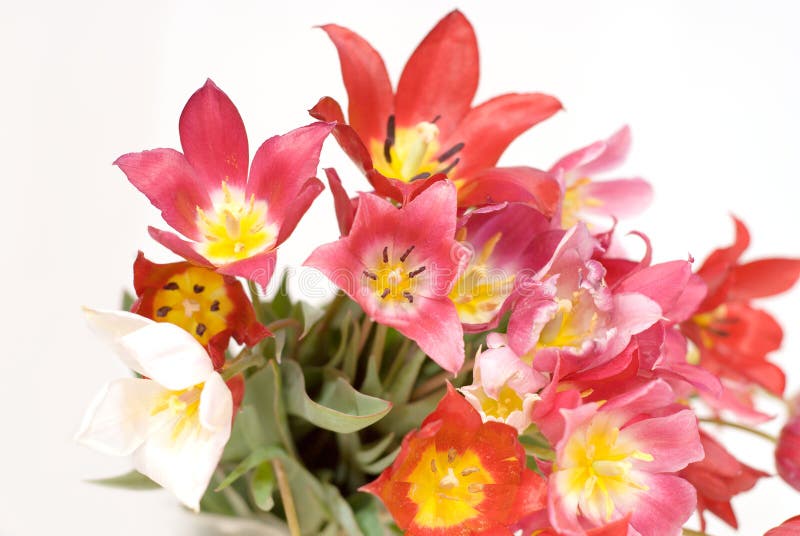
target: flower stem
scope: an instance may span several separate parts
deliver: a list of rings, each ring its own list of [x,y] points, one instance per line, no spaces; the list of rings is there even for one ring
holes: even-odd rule
[[[227,380],[236,375],[252,367],[262,368],[267,362],[264,356],[260,353],[255,351],[256,347],[247,347],[240,352],[236,357],[227,362],[221,372],[224,380]]]
[[[280,495],[282,500],[286,516],[287,522],[291,536],[301,536],[301,532],[296,509],[289,484],[285,471],[282,464],[279,459],[273,459],[272,464],[277,478]]]
[[[710,535],[704,532],[686,528],[683,528],[683,535],[686,536],[710,536]]]
[[[303,325],[299,321],[293,318],[287,318],[283,319],[280,319],[266,325],[267,329],[272,332],[287,328],[299,328]]]
[[[742,424],[732,422],[717,418],[698,418],[699,422],[709,423],[741,430],[760,437],[777,444],[777,438],[770,434]]]
[[[385,343],[388,327],[382,324],[378,324],[376,329],[371,348],[369,359],[374,360],[376,372],[379,376],[382,364],[382,360],[385,348]]]

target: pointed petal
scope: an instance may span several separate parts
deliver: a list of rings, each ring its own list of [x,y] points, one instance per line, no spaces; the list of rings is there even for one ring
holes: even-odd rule
[[[152,323],[144,327],[125,335],[119,341],[119,345],[140,364],[144,375],[170,390],[186,389],[204,381],[213,371],[213,365],[206,349],[189,333],[176,325],[168,323]]]
[[[76,436],[76,441],[102,453],[110,455],[125,456],[129,455],[145,441],[149,432],[151,412],[157,398],[165,392],[164,388],[152,380],[136,378],[122,378],[109,383],[96,397],[87,411],[80,429]]]
[[[277,252],[273,249],[239,261],[218,267],[217,272],[223,274],[238,277],[242,277],[254,282],[265,290],[274,272],[277,259]]]
[[[593,181],[582,188],[581,196],[592,201],[580,209],[582,213],[615,216],[619,218],[626,218],[639,214],[651,204],[653,193],[651,185],[645,180],[638,178],[603,181]]]
[[[731,274],[733,283],[729,293],[729,301],[744,301],[771,296],[782,293],[790,289],[800,277],[800,259],[774,258],[770,259],[762,259],[734,267]]]
[[[429,298],[420,296],[419,314],[412,318],[403,319],[399,324],[395,318],[390,324],[403,334],[415,341],[423,351],[444,369],[454,374],[458,373],[464,361],[463,330],[454,305],[450,300]]]
[[[306,181],[296,193],[292,202],[285,211],[276,243],[278,246],[282,243],[289,237],[296,227],[300,220],[308,210],[313,202],[317,197],[325,188],[322,182],[314,176]]]
[[[594,159],[581,166],[580,173],[586,176],[593,176],[613,169],[621,165],[624,161],[629,153],[632,139],[630,129],[626,124],[604,142],[606,149]]]
[[[256,199],[265,200],[268,205],[268,219],[279,226],[283,235],[284,219],[292,230],[309,205],[295,206],[298,196],[309,186],[308,181],[316,175],[322,143],[333,128],[335,124],[318,122],[291,131],[283,135],[273,137],[264,142],[255,154],[246,191],[246,196],[255,195]],[[314,192],[314,189],[307,191],[304,196]]]
[[[195,92],[185,106],[179,121],[179,128],[181,144],[187,159],[197,171],[199,179],[205,183],[207,191],[213,192],[220,188],[222,181],[227,181],[229,185],[243,189],[246,183],[249,160],[248,143],[244,125],[238,111],[227,95],[223,92],[209,79],[204,86]]]
[[[391,83],[382,58],[378,53],[367,41],[357,34],[340,26],[329,24],[322,27],[336,46],[341,66],[343,80],[348,96],[348,109],[349,123],[365,143],[372,139],[385,139],[387,121],[393,110],[393,95]]]
[[[153,227],[148,227],[148,231],[151,237],[159,243],[169,249],[176,254],[195,264],[206,267],[212,267],[215,266],[196,251],[193,244],[182,239],[176,235],[170,232],[157,229]]]
[[[337,123],[333,131],[333,135],[342,149],[351,159],[362,172],[366,172],[373,167],[371,156],[364,143],[354,128],[346,123],[339,105],[335,100],[329,97],[324,97],[308,112],[311,116],[320,121]]]
[[[181,153],[171,149],[157,149],[138,153],[125,154],[114,162],[125,174],[130,182],[146,196],[154,206],[161,210],[162,217],[171,226],[186,236],[195,239],[200,237],[196,222],[197,207],[205,209],[211,204],[206,187],[197,176],[196,172]]]
[[[93,332],[107,344],[111,346],[114,352],[129,369],[139,374],[144,374],[143,368],[135,356],[128,351],[127,347],[121,344],[120,340],[127,335],[155,323],[154,321],[134,313],[123,311],[96,310],[85,308],[83,310],[86,320]]]
[[[408,127],[424,121],[430,122],[440,115],[437,125],[443,137],[447,137],[468,111],[478,85],[479,67],[477,41],[472,26],[462,13],[456,10],[444,17],[426,36],[409,59],[399,80],[395,102],[397,126]]]
[[[539,93],[508,94],[496,97],[472,109],[458,125],[443,146],[448,147],[461,141],[465,146],[459,154],[461,161],[455,168],[454,175],[458,178],[468,178],[486,168],[494,166],[509,144],[521,134],[538,123],[550,117],[563,108],[561,104],[555,97]]]
[[[352,225],[355,213],[355,203],[350,198],[343,186],[336,170],[332,168],[326,168],[325,171],[333,198],[335,211],[341,236],[347,236]]]

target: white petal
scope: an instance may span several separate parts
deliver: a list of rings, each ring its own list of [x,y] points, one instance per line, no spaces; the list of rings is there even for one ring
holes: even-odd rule
[[[111,382],[96,396],[86,414],[80,429],[75,438],[77,442],[109,455],[129,455],[143,443],[148,435],[151,422],[151,412],[157,398],[164,394],[165,389],[152,380],[133,378],[123,378]]]
[[[220,430],[231,426],[233,407],[233,401],[231,392],[227,385],[218,373],[213,373],[206,381],[201,394],[199,410],[200,421],[203,427],[210,431]]]
[[[174,428],[169,424],[151,435],[148,439],[134,454],[134,465],[136,469],[176,495],[179,501],[192,510],[198,511],[200,501],[216,468],[231,432],[231,423],[229,419],[226,425],[213,432],[203,429],[197,421],[187,427],[180,436],[174,438]]]
[[[94,310],[84,306],[83,310],[91,330],[112,347],[114,351],[127,367],[140,374],[144,374],[142,368],[134,356],[129,353],[127,349],[120,345],[120,339],[125,336],[156,322],[134,313],[122,311]]]
[[[213,371],[213,365],[206,349],[189,333],[176,325],[168,323],[153,323],[120,338],[119,344],[127,354],[133,357],[141,366],[143,374],[171,390],[181,390],[203,382]]]

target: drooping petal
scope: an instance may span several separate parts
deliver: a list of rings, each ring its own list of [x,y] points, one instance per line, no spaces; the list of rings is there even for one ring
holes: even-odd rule
[[[652,186],[645,180],[638,178],[622,179],[603,181],[593,181],[583,187],[581,195],[593,201],[582,206],[581,212],[586,214],[609,215],[621,218],[625,218],[637,215],[651,204],[653,193]]]
[[[731,271],[732,284],[727,298],[731,301],[744,301],[771,296],[782,293],[790,289],[800,277],[800,259],[773,258],[771,259],[761,259],[734,267]]]
[[[222,274],[237,277],[242,277],[252,281],[265,290],[274,272],[277,260],[277,254],[275,250],[270,250],[265,252],[257,254],[251,257],[225,265],[218,267],[217,271]]]
[[[349,123],[366,144],[372,139],[384,139],[386,135],[387,121],[393,110],[393,95],[391,83],[382,58],[369,43],[356,33],[337,25],[329,24],[322,27],[336,46],[341,66],[343,80],[348,96],[348,111]]]
[[[140,364],[144,375],[171,390],[179,390],[188,388],[203,382],[213,371],[213,366],[207,350],[188,332],[173,324],[152,322],[148,325],[125,335],[119,339],[119,345]]]
[[[308,112],[311,116],[320,121],[337,123],[333,131],[333,135],[341,147],[361,171],[365,173],[373,167],[371,156],[364,143],[354,128],[345,122],[340,106],[335,100],[329,97],[324,97]]]
[[[281,227],[281,235],[284,235],[284,219],[288,231],[292,230],[310,203],[306,198],[301,205],[296,205],[297,197],[309,187],[308,181],[316,175],[322,143],[333,128],[335,124],[319,122],[290,131],[286,134],[272,137],[263,143],[254,156],[246,191],[247,199],[252,195],[257,199],[267,201],[267,219]],[[311,200],[321,191],[315,183],[314,187],[303,195],[312,195]]]
[[[102,453],[110,455],[125,456],[129,455],[145,441],[149,432],[151,411],[157,398],[167,391],[156,382],[147,379],[133,378],[123,378],[111,382],[97,395],[87,411],[80,429],[76,436],[76,441]]]
[[[185,259],[195,264],[206,267],[213,267],[213,264],[206,259],[196,251],[193,244],[182,239],[173,233],[152,227],[148,227],[148,232],[153,239],[159,243]]]
[[[326,168],[325,171],[333,198],[335,211],[341,236],[347,236],[352,226],[355,213],[355,208],[356,204],[350,198],[343,186],[336,170],[332,168]]]
[[[148,198],[152,204],[161,210],[162,216],[167,223],[184,235],[193,239],[200,239],[200,234],[196,225],[197,208],[206,209],[211,203],[206,187],[198,177],[196,172],[181,153],[171,149],[155,149],[153,150],[126,154],[120,157],[114,162],[125,174],[130,182]]]
[[[231,186],[243,189],[246,183],[249,160],[248,141],[244,125],[238,111],[227,95],[223,92],[209,79],[204,86],[195,92],[185,106],[179,121],[179,131],[184,154],[197,172],[199,178],[206,186],[207,191],[214,192],[225,181]]]
[[[580,173],[586,176],[591,176],[611,170],[621,165],[629,154],[632,138],[630,129],[626,124],[604,142],[605,146],[604,151],[595,158],[590,161],[583,164],[580,168]]]
[[[438,116],[436,123],[443,137],[447,137],[468,111],[478,85],[479,67],[477,41],[472,26],[462,13],[456,10],[444,17],[426,36],[409,59],[400,77],[395,100],[397,126],[409,127],[421,122],[432,122]]]
[[[460,142],[465,144],[459,155],[460,161],[455,170],[454,175],[458,179],[471,177],[482,169],[494,166],[510,143],[525,131],[558,112],[563,107],[556,98],[540,93],[514,94],[497,96],[471,110],[442,145],[447,147]]]

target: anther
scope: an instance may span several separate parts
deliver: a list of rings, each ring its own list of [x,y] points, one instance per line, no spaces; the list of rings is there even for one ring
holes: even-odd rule
[[[457,456],[457,452],[456,449],[451,447],[448,451],[447,454],[448,463],[452,464],[455,460]]]
[[[200,322],[197,326],[195,331],[198,336],[202,336],[205,332],[207,328],[205,324],[201,323]]]
[[[387,163],[391,163],[391,149],[395,142],[395,115],[390,115],[387,122],[387,136],[385,140],[384,147],[384,155]]]
[[[388,263],[389,260],[388,255],[388,246],[385,246],[383,249],[382,255],[383,261],[384,263]]]
[[[432,121],[430,122],[435,124],[440,118],[441,120],[441,114],[437,114],[432,120]]]
[[[463,149],[465,145],[462,141],[449,149],[445,152],[440,155],[437,159],[441,164],[447,160],[448,160]]]
[[[409,180],[409,182],[412,182],[429,178],[432,175],[428,172],[424,172],[417,175],[416,175]]]
[[[436,459],[431,459],[431,464],[430,462],[431,470],[433,473],[437,472],[437,466],[435,460]]]
[[[415,247],[416,246],[412,245],[400,256],[400,260],[401,262],[405,262],[406,259],[411,252],[412,252]]]
[[[161,306],[156,312],[156,316],[162,318],[166,316],[172,309],[172,307],[168,306]]]
[[[390,291],[390,289],[389,288],[385,288],[383,292],[380,296],[383,300],[384,299],[389,295]]]
[[[212,312],[216,312],[220,310],[220,304],[219,300],[216,300],[211,304],[210,309]]]
[[[477,467],[469,467],[460,472],[462,476],[467,476],[471,474],[473,474],[480,471]]]
[[[162,287],[165,290],[177,290],[180,288],[179,287],[178,283],[174,282],[170,282]]]
[[[426,270],[426,266],[423,266],[419,268],[412,271],[408,273],[408,278],[413,278],[420,274]]]
[[[452,162],[445,168],[438,173],[447,174],[460,162],[460,158],[457,158]]]
[[[204,291],[205,287],[201,285],[197,284],[196,283],[193,287],[193,292],[197,294],[201,293]]]
[[[467,486],[467,488],[468,492],[473,493],[477,493],[482,491],[484,487],[484,485],[480,483],[472,483]]]
[[[370,279],[375,280],[379,279],[378,278],[377,275],[373,273],[366,270],[363,271],[363,275],[364,275]]]
[[[413,295],[408,291],[403,291],[402,295],[407,299],[409,303],[413,303]]]

